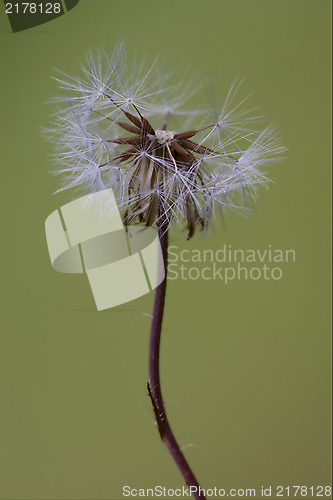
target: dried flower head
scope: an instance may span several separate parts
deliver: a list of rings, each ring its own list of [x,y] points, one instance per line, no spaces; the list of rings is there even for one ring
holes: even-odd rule
[[[192,237],[197,227],[206,228],[213,215],[225,207],[243,207],[245,199],[255,197],[257,185],[268,183],[263,167],[273,160],[283,149],[273,136],[271,126],[259,132],[250,126],[258,117],[251,117],[249,111],[242,110],[243,101],[237,105],[232,104],[239,84],[234,84],[229,91],[221,112],[210,114],[201,110],[184,111],[183,106],[190,94],[191,80],[185,88],[167,86],[168,75],[159,76],[156,60],[148,71],[133,61],[129,72],[123,47],[118,47],[110,59],[104,52],[95,59],[91,55],[87,68],[83,67],[84,78],[75,78],[64,75],[57,79],[67,95],[56,99],[62,105],[55,115],[55,127],[49,130],[49,135],[56,145],[56,159],[62,165],[56,172],[66,175],[62,189],[83,186],[90,192],[112,187],[114,191],[126,225],[138,222],[150,226],[154,224],[167,229],[174,219],[181,224],[186,221],[188,239]],[[186,122],[181,126],[179,122],[186,117]],[[176,127],[171,121],[177,116]]]

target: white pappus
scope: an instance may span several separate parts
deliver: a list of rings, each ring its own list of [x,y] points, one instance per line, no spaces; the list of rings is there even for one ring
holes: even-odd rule
[[[112,187],[126,226],[137,222],[168,229],[173,220],[186,227],[188,238],[192,237],[197,227],[206,228],[214,215],[226,207],[239,208],[246,206],[245,201],[256,196],[257,185],[267,185],[266,168],[284,149],[273,135],[273,126],[259,131],[252,126],[259,117],[251,115],[251,111],[244,109],[244,100],[235,105],[235,95],[241,83],[233,83],[220,113],[185,109],[184,103],[199,87],[190,78],[185,85],[170,86],[168,82],[170,75],[160,74],[157,61],[145,71],[145,60],[139,65],[136,58],[129,66],[123,46],[119,46],[110,57],[102,52],[95,57],[90,55],[86,66],[82,66],[82,79],[63,74],[57,79],[64,95],[56,99],[59,108],[52,117],[53,125],[47,131],[47,136],[55,145],[56,172],[65,178],[61,189],[80,187],[85,194]]]

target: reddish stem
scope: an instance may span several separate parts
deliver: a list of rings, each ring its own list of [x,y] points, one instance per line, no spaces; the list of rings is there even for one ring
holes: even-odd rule
[[[174,436],[168,421],[161,391],[159,367],[160,346],[161,332],[165,301],[167,277],[168,245],[168,232],[159,228],[159,234],[164,263],[165,273],[165,277],[163,281],[156,289],[152,323],[151,328],[149,362],[149,377],[148,390],[153,406],[159,432],[162,440],[166,445],[183,476],[188,486],[191,487],[191,493],[196,500],[206,500],[200,488],[199,484],[183,454]]]

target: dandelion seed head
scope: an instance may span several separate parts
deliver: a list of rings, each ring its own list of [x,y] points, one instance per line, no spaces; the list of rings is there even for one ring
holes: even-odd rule
[[[265,170],[269,164],[277,159],[284,149],[274,135],[272,126],[259,131],[254,126],[262,117],[243,107],[248,98],[236,103],[235,98],[241,82],[233,82],[221,110],[205,111],[184,108],[187,98],[192,97],[198,86],[190,78],[176,86],[169,84],[169,75],[159,73],[157,60],[147,69],[144,61],[136,58],[128,65],[123,44],[110,55],[99,53],[96,58],[91,53],[82,68],[82,78],[62,74],[56,79],[63,95],[55,99],[59,108],[52,116],[52,125],[45,134],[54,143],[55,151],[53,158],[57,164],[55,172],[64,179],[61,189],[82,189],[87,193],[113,188],[125,225],[137,223],[162,227],[167,230],[173,222],[187,226],[188,238],[192,237],[198,226],[205,230],[215,215],[226,208],[241,209],[245,207],[248,199],[255,199],[258,185],[268,186]],[[170,130],[170,119],[177,117],[175,130]]]

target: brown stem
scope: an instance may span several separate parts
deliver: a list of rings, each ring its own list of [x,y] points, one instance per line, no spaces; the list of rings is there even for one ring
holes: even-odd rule
[[[196,500],[206,500],[200,488],[199,484],[183,454],[174,436],[168,421],[161,391],[159,367],[160,343],[166,291],[167,275],[168,247],[168,232],[160,228],[159,234],[164,263],[165,277],[163,281],[156,289],[152,323],[151,328],[149,362],[149,375],[148,390],[152,403],[156,419],[159,432],[162,440],[166,445],[183,476],[187,484],[191,489],[191,493]]]

